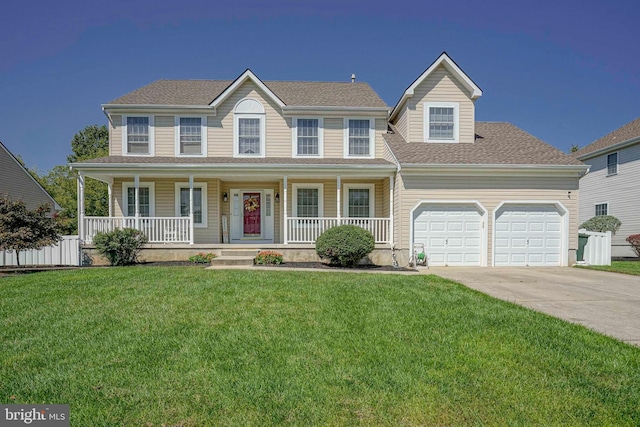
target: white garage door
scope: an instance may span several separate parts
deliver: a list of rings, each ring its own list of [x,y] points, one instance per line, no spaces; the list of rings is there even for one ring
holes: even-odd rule
[[[505,206],[499,209],[496,214],[495,233],[495,266],[560,266],[562,259],[561,255],[562,247],[562,231],[563,217],[554,205],[530,206],[523,206]]]
[[[481,266],[482,236],[482,217],[476,206],[451,206],[427,205],[414,212],[414,242],[424,244],[429,260],[429,264],[435,266]]]

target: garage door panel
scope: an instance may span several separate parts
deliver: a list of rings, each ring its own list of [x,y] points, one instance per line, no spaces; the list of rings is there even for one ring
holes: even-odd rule
[[[561,261],[563,218],[554,205],[535,205],[513,206],[505,205],[497,212],[494,227],[495,239],[494,262],[495,266],[535,266],[560,265]]]

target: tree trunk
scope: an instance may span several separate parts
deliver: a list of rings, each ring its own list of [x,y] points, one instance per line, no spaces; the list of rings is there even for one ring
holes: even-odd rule
[[[17,250],[15,250],[16,256],[16,258],[17,266],[20,267],[19,255],[19,251]]]

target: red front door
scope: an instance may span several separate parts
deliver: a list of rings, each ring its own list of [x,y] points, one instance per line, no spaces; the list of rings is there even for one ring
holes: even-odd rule
[[[243,231],[244,237],[257,237],[261,236],[261,217],[260,213],[261,209],[261,200],[260,193],[252,192],[250,193],[243,193]]]

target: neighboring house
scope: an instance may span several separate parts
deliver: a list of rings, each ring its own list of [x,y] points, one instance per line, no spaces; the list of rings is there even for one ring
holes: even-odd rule
[[[36,180],[23,166],[13,154],[0,142],[0,194],[9,196],[12,200],[16,200],[20,199],[24,201],[28,209],[36,209],[39,205],[47,203],[51,205],[52,211],[60,211],[61,207],[56,202]]]
[[[476,84],[444,53],[409,86],[393,109],[389,108],[367,83],[263,81],[248,69],[235,80],[157,81],[102,106],[109,120],[110,156],[71,165],[78,170],[81,195],[86,177],[107,182],[110,193],[110,218],[87,218],[80,203],[80,233],[87,246],[96,232],[122,226],[134,226],[146,231],[152,243],[144,255],[149,259],[170,257],[186,259],[186,251],[229,248],[278,249],[290,260],[313,257],[313,241],[326,229],[337,224],[354,224],[372,231],[377,243],[373,258],[378,262],[391,262],[391,247],[397,248],[401,264],[408,261],[416,243],[425,244],[431,265],[568,265],[574,261],[577,242],[578,181],[587,166],[508,123],[475,123],[475,100],[483,94]]]
[[[574,153],[574,157],[590,166],[589,172],[580,181],[580,188],[581,196],[579,210],[579,219],[580,223],[599,215],[611,215],[617,217],[622,224],[619,230],[612,238],[611,256],[616,257],[635,257],[636,255],[626,240],[629,235],[640,233],[640,147],[640,117],[597,140]]]

